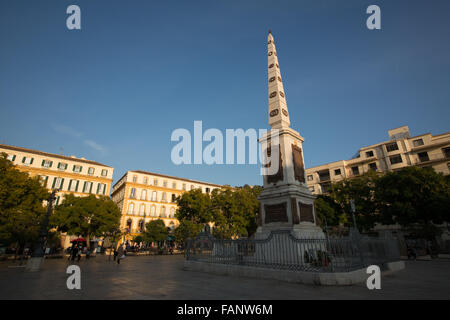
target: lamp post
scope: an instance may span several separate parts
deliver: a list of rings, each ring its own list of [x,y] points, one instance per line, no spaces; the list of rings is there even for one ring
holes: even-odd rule
[[[46,215],[42,224],[39,236],[39,240],[34,245],[33,251],[31,257],[26,266],[26,270],[31,271],[39,271],[41,265],[45,254],[43,247],[45,246],[47,240],[48,234],[48,230],[49,218],[52,212],[53,202],[56,198],[56,193],[60,190],[56,189],[53,189],[51,194],[48,200],[48,206],[47,210]]]

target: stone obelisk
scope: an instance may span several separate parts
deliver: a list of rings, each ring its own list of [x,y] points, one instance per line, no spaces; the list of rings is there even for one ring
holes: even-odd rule
[[[264,189],[259,196],[260,208],[256,238],[261,239],[267,238],[272,230],[290,230],[294,236],[301,238],[323,238],[324,234],[318,226],[314,208],[314,202],[315,198],[307,187],[305,181],[305,171],[302,146],[304,139],[298,132],[290,128],[290,121],[276,49],[272,33],[269,30],[268,39],[268,74],[269,124],[272,128],[266,135],[261,137],[259,141],[262,145],[261,150],[269,161],[265,166],[266,172],[263,176],[263,183]],[[272,170],[268,170],[273,163]]]

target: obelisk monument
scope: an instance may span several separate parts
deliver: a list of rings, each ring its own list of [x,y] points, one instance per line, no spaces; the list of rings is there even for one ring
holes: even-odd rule
[[[307,187],[305,181],[305,171],[302,146],[304,139],[299,133],[290,127],[290,121],[277,54],[273,36],[269,29],[268,40],[268,76],[269,124],[272,128],[266,135],[261,137],[259,141],[262,145],[261,150],[270,162],[265,165],[266,172],[263,176],[263,183],[264,189],[259,196],[260,208],[256,238],[261,239],[267,238],[272,230],[290,230],[295,237],[302,238],[323,238],[324,234],[318,226],[314,208],[314,202],[315,198]],[[278,162],[276,158],[278,152]]]

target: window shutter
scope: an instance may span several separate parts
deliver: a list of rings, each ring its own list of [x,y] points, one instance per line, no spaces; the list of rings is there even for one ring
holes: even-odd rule
[[[69,182],[68,190],[71,191],[71,186],[73,181],[72,178]]]
[[[92,188],[93,184],[91,181],[90,186],[89,193],[93,192],[92,191]]]
[[[103,195],[105,195],[106,191],[106,184],[103,184]]]
[[[22,162],[23,163],[25,163],[26,157],[23,157]]]
[[[76,165],[73,165],[73,172],[75,172]]]
[[[78,191],[79,181],[78,179],[76,183],[75,192],[77,192]]]
[[[102,184],[98,183],[97,188],[97,192],[95,193],[100,194],[100,191],[101,185]]]
[[[42,160],[42,162],[41,166],[44,166],[45,160]]]
[[[68,166],[67,162],[64,167],[66,170]]]
[[[54,188],[56,183],[57,177],[55,177],[53,181],[52,188],[53,190]]]
[[[50,167],[52,167],[53,162],[51,160],[49,166]]]
[[[64,180],[64,178],[62,178],[60,186],[60,190],[63,190]]]
[[[33,163],[34,158],[31,158],[30,165]]]
[[[81,174],[82,170],[82,166],[80,166],[80,169],[79,171]]]

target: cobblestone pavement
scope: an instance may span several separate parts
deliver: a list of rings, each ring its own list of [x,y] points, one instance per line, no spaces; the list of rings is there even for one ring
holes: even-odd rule
[[[345,287],[323,287],[290,283],[273,280],[265,280],[240,277],[222,276],[182,270],[184,256],[150,256],[128,257],[119,265],[104,256],[98,256],[87,261],[83,260],[78,263],[81,269],[81,290],[68,290],[66,286],[68,261],[64,259],[54,259],[46,260],[41,271],[36,273],[29,273],[11,261],[0,262],[0,299],[206,299],[354,299],[450,299],[450,260],[418,261],[407,262],[406,270],[382,278],[380,290],[368,290],[364,284]]]

